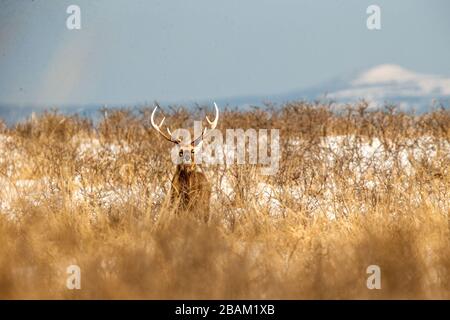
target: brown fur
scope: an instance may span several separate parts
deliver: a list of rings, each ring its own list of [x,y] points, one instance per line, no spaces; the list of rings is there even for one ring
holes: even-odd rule
[[[175,173],[172,180],[171,197],[171,203],[175,206],[178,213],[182,212],[191,213],[207,222],[209,219],[209,207],[211,192],[211,187],[204,173],[197,171],[195,164],[181,164],[176,167]]]

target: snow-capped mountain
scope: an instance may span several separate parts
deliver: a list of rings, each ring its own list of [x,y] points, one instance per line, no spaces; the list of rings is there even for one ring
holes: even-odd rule
[[[430,105],[435,101],[440,101],[444,103],[450,101],[450,78],[441,76],[416,73],[396,65],[385,64],[380,65],[358,74],[357,76],[346,83],[340,88],[329,93],[328,97],[339,102],[348,102],[364,98],[374,106],[386,103],[398,103],[403,108],[408,108],[423,109]]]
[[[295,90],[283,94],[262,96],[251,96],[234,98],[222,101],[234,105],[258,105],[265,101],[280,103],[302,99],[309,100],[324,99],[333,101],[339,104],[359,101],[363,99],[369,102],[370,107],[374,108],[390,104],[397,104],[402,110],[414,110],[421,112],[428,110],[430,106],[441,103],[445,106],[450,107],[450,78],[442,76],[416,73],[394,64],[382,64],[366,70],[353,73],[349,75],[336,78],[305,90]]]

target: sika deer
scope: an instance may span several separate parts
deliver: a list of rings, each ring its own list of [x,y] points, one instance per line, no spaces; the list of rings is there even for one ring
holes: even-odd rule
[[[172,138],[172,133],[167,126],[168,135],[161,131],[161,127],[165,119],[164,117],[158,126],[155,122],[154,117],[157,109],[159,106],[157,103],[151,115],[151,122],[152,126],[162,137],[171,142],[181,146],[178,154],[180,162],[177,166],[172,180],[170,193],[171,205],[174,206],[177,212],[186,212],[191,213],[207,222],[209,219],[209,208],[211,192],[211,187],[207,179],[200,166],[195,163],[195,153],[201,147],[203,140],[208,134],[207,127],[203,130],[201,135],[193,140],[188,145],[182,145],[180,140]],[[209,132],[215,129],[217,125],[219,117],[219,110],[215,102],[214,104],[216,115],[212,122],[206,115],[206,119],[210,126]]]

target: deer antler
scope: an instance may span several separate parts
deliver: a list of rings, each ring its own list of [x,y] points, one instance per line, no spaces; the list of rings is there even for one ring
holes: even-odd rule
[[[151,124],[154,129],[162,136],[167,140],[176,144],[180,144],[180,140],[176,140],[172,139],[172,134],[169,128],[167,126],[167,131],[169,135],[168,137],[165,133],[164,134],[161,130],[161,126],[162,126],[165,119],[165,117],[163,117],[163,118],[159,125],[156,124],[154,120],[154,116],[156,111],[159,106],[159,104],[157,103],[155,103],[155,107],[151,115]]]
[[[206,115],[206,119],[209,124],[212,127],[208,130],[210,131],[207,133],[208,129],[205,127],[201,135],[192,141],[191,144],[192,146],[196,146],[206,137],[211,133],[211,131],[215,129],[217,125],[219,118],[219,109],[216,103],[214,101],[215,113],[215,118],[212,122]]]

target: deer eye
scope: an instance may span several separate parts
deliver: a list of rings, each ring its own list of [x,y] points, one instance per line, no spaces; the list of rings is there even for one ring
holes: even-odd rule
[[[180,150],[179,153],[179,157],[183,157],[183,150]]]

